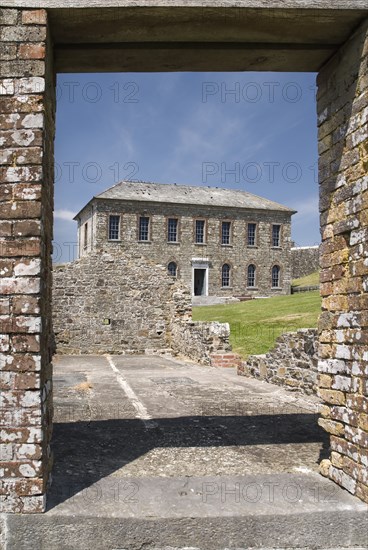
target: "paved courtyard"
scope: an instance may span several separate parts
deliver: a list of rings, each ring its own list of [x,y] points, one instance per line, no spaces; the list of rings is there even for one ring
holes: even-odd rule
[[[72,485],[76,479],[88,486],[106,476],[141,477],[208,476],[290,473],[317,471],[318,463],[328,444],[328,436],[317,425],[317,398],[304,397],[270,384],[237,376],[234,369],[215,369],[158,357],[126,356],[59,356],[55,362],[55,423],[53,445],[55,455],[54,474],[55,483],[68,472]]]
[[[258,548],[336,548],[361,545],[365,538],[366,507],[354,497],[317,473],[319,460],[327,453],[328,437],[317,425],[317,397],[304,396],[264,382],[237,376],[234,369],[216,369],[166,358],[143,356],[58,356],[54,362],[55,423],[52,444],[54,456],[53,482],[48,501],[48,512],[42,516],[10,516],[12,538],[7,548],[34,550],[41,548],[71,550],[88,548],[117,549],[192,548],[206,550]]]

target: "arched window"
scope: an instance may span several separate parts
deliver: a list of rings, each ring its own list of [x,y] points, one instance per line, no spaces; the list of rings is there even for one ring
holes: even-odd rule
[[[174,262],[170,262],[168,265],[168,274],[173,277],[176,277],[177,275],[177,264]]]
[[[272,286],[273,288],[281,286],[280,285],[280,268],[278,265],[274,265],[272,269]]]
[[[222,287],[229,287],[230,285],[230,265],[228,264],[223,264],[222,269]]]
[[[255,287],[256,272],[256,268],[255,265],[251,264],[248,266],[247,275],[247,286],[250,287]]]

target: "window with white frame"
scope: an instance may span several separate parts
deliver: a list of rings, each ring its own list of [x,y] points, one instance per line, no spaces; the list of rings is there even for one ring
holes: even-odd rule
[[[272,246],[275,247],[280,247],[280,242],[281,226],[279,225],[274,224],[273,226],[272,224]]]
[[[168,241],[171,242],[177,242],[178,240],[178,219],[176,218],[169,218],[168,221]]]
[[[256,268],[254,264],[250,264],[248,267],[247,272],[247,286],[250,287],[255,287],[256,281]]]
[[[274,265],[272,269],[272,287],[275,288],[280,287],[280,268],[278,265]]]
[[[222,287],[229,287],[230,285],[230,265],[226,263],[222,267]]]
[[[110,215],[109,218],[109,227],[108,236],[109,240],[119,240],[120,228],[120,216],[118,215]]]
[[[247,245],[250,246],[255,246],[256,244],[256,223],[248,223],[247,234]]]
[[[195,225],[195,242],[198,244],[203,244],[205,241],[205,220],[196,220]]]
[[[221,244],[225,245],[229,245],[230,244],[231,236],[231,222],[227,221],[223,221],[225,222],[222,222],[221,239]]]
[[[146,216],[142,216],[140,217],[139,218],[139,241],[149,241],[149,230],[150,218]]]

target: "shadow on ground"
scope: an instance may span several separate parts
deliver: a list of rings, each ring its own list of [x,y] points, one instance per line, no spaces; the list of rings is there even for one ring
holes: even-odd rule
[[[271,445],[275,446],[272,452],[277,453],[277,445],[321,443],[320,460],[326,457],[329,444],[328,434],[318,426],[316,414],[288,414],[286,415],[228,416],[207,417],[203,416],[191,416],[175,418],[164,418],[146,422],[136,419],[124,419],[98,420],[58,423],[54,425],[53,448],[55,459],[53,471],[53,482],[48,501],[50,509],[144,455],[153,449],[162,448],[239,447]]]

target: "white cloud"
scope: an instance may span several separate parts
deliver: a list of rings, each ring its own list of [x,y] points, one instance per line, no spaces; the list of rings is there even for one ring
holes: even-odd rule
[[[75,212],[65,209],[56,209],[54,213],[54,218],[56,219],[60,219],[66,221],[73,221],[74,215],[75,217]]]
[[[306,198],[303,201],[299,201],[293,204],[293,208],[297,209],[297,214],[293,217],[293,221],[299,222],[304,221],[313,217],[319,217],[319,200],[317,196],[313,196]]]

